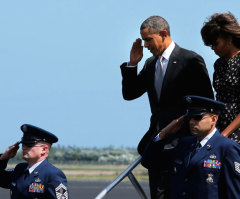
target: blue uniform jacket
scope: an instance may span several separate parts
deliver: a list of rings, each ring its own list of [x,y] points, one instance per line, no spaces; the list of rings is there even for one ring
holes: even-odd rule
[[[155,155],[155,162],[157,158],[158,166],[165,163],[161,163],[161,156],[168,157],[168,161],[172,164],[171,168],[172,172],[171,177],[171,199],[180,199],[184,198],[189,199],[240,199],[240,145],[230,139],[223,137],[217,130],[214,135],[208,141],[192,158],[190,158],[197,140],[196,136],[190,136],[182,138],[178,143],[177,147],[170,149],[165,149],[163,146],[156,157]],[[156,145],[162,144],[160,143],[152,143],[146,153],[151,154],[152,150],[156,150]],[[144,166],[148,166],[154,158],[149,159],[144,162]]]
[[[16,166],[14,170],[5,170],[7,165],[7,161],[0,161],[0,186],[6,188],[11,189],[11,199],[60,199],[58,198],[64,199],[68,199],[67,181],[66,177],[62,171],[51,164],[45,159],[32,173],[26,176],[25,173],[27,167],[27,163],[21,163]]]

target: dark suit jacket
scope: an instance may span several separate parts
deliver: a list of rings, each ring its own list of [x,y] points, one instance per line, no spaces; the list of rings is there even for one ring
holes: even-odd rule
[[[12,194],[11,199],[30,199],[34,198],[51,199],[56,199],[61,197],[64,198],[68,198],[67,181],[66,177],[62,171],[51,164],[45,159],[31,174],[25,177],[24,173],[27,167],[27,163],[21,163],[16,166],[14,170],[4,170],[7,164],[7,160],[0,161],[0,186],[6,188],[11,189]]]
[[[140,142],[138,148],[139,153],[142,154],[148,142],[154,137],[157,132],[156,125],[157,121],[159,124],[159,129],[161,129],[174,119],[184,114],[186,108],[183,100],[185,95],[196,95],[210,98],[214,98],[211,84],[203,58],[194,52],[182,48],[176,45],[170,57],[169,61],[163,82],[160,99],[158,100],[154,85],[154,81],[155,65],[158,57],[151,57],[147,59],[143,68],[138,75],[137,68],[129,68],[125,67],[127,63],[123,63],[121,66],[123,80],[122,81],[122,92],[124,99],[129,100],[135,99],[147,92],[150,104],[152,114],[151,119],[151,124],[148,132],[144,136]]]

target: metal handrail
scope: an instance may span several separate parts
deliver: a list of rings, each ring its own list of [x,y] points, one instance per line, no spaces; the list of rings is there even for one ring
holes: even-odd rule
[[[128,177],[141,197],[143,199],[147,199],[147,197],[144,191],[140,185],[137,180],[134,176],[131,171],[141,162],[142,157],[140,155],[136,160],[127,167],[117,178],[113,181],[104,189],[94,198],[97,199],[102,199],[104,197],[118,184],[127,176],[129,176]]]

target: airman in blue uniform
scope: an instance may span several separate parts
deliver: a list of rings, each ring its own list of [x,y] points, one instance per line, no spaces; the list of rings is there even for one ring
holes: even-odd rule
[[[63,172],[48,162],[47,157],[52,144],[58,141],[57,137],[51,133],[35,126],[27,124],[21,125],[21,129],[23,132],[23,136],[21,141],[16,143],[8,148],[5,153],[0,156],[0,187],[11,189],[11,199],[68,199],[67,179]],[[26,161],[26,163],[21,163],[16,166],[13,170],[6,170],[7,164],[9,159],[13,158],[16,154],[20,143],[22,143],[23,157]]]
[[[171,199],[200,199],[204,198],[217,199],[236,199],[240,198],[240,145],[230,139],[223,137],[215,127],[220,112],[225,106],[223,103],[207,98],[196,96],[186,96],[185,98],[188,105],[188,109],[184,118],[189,124],[190,130],[193,136],[184,137],[180,139],[175,148],[162,149],[159,153],[159,159],[161,161],[161,156],[168,156],[172,164],[171,185]],[[176,125],[178,122],[174,121],[165,128],[161,136],[161,132],[158,139],[164,140],[176,130]],[[146,153],[151,153],[151,151],[156,149],[158,142],[155,140],[149,147]],[[145,162],[145,164],[151,164],[151,162]],[[159,166],[161,163],[159,160]],[[179,119],[182,120],[183,117]]]

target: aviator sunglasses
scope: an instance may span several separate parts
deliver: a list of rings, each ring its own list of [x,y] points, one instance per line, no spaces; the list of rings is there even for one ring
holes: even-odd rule
[[[207,113],[202,113],[198,115],[188,115],[185,117],[189,120],[192,119],[196,121],[198,121],[202,120],[203,116]]]
[[[21,144],[24,146],[28,147],[32,147],[38,142],[33,141],[35,142],[23,142],[25,143],[21,142]]]

